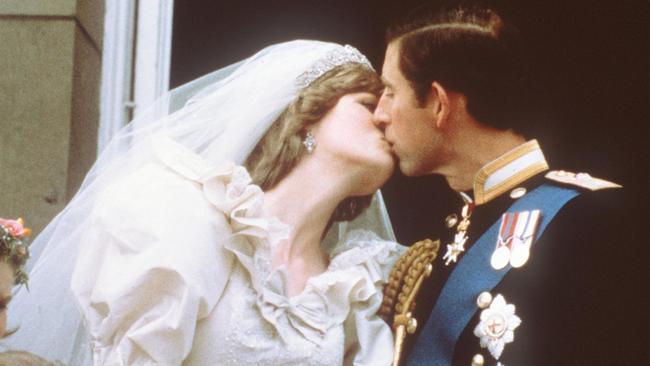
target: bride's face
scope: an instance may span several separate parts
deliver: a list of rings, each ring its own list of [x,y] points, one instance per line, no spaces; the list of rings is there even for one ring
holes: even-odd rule
[[[378,101],[378,97],[371,93],[362,92],[345,95],[339,99],[337,103],[324,117],[319,124],[316,138],[317,142],[316,150],[326,151],[336,163],[341,163],[352,169],[362,172],[365,187],[360,194],[371,194],[388,180],[395,168],[395,160],[390,147],[382,131],[373,123],[373,113]]]

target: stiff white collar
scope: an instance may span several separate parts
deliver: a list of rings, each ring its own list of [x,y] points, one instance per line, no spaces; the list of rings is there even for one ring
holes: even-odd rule
[[[547,170],[549,168],[539,144],[536,140],[532,140],[518,146],[482,167],[476,174],[473,187],[475,204],[478,205],[486,203],[518,185],[533,176]]]

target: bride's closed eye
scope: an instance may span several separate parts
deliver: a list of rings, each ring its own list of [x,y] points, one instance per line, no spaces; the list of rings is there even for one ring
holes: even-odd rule
[[[377,107],[378,99],[377,97],[371,94],[370,94],[362,96],[358,99],[358,103],[362,105],[371,112],[374,112],[375,108]]]
[[[376,102],[362,102],[361,104],[365,107],[371,112],[374,112],[375,108],[376,108],[377,104]]]

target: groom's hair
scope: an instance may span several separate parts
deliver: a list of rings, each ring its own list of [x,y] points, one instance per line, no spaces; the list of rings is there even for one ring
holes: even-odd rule
[[[518,30],[493,9],[478,4],[470,5],[464,4],[438,9],[420,8],[403,21],[389,28],[386,39],[387,43],[399,42],[400,51],[399,68],[412,87],[420,104],[424,103],[431,89],[432,82],[436,81],[448,90],[463,94],[467,99],[467,108],[469,113],[480,122],[499,129],[517,128],[517,121],[521,119],[525,90],[525,68]]]

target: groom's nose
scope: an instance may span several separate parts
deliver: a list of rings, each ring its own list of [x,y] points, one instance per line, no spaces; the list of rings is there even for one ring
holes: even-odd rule
[[[373,114],[373,121],[376,126],[383,130],[385,129],[388,124],[390,124],[390,114],[386,111],[385,106],[385,101],[383,95],[379,101],[375,110]]]

